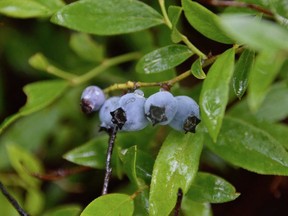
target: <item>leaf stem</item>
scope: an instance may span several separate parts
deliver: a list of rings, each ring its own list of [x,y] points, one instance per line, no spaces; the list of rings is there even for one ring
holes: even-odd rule
[[[179,35],[181,39],[181,41],[185,43],[191,51],[203,59],[206,59],[207,57],[204,53],[200,51],[197,47],[190,42],[186,36],[179,32]],[[164,18],[164,22],[172,31],[173,26],[168,16],[165,6],[165,0],[158,0],[161,10],[162,13]]]
[[[104,60],[102,63],[86,73],[71,80],[70,80],[73,85],[77,85],[82,84],[88,81],[101,73],[106,70],[106,69],[119,64],[133,60],[140,58],[140,53],[136,52],[131,52],[133,53],[129,53],[118,56],[108,59]]]
[[[110,178],[112,174],[111,160],[112,158],[113,149],[116,138],[116,135],[118,130],[118,126],[116,124],[109,132],[109,137],[107,153],[106,157],[106,161],[105,174],[103,186],[102,193],[102,195],[104,195],[108,193],[108,185],[109,187]]]
[[[116,90],[120,90],[135,89],[143,87],[153,87],[157,86],[162,87],[167,87],[165,86],[171,87],[176,83],[188,77],[192,74],[190,69],[173,78],[172,79],[159,82],[138,82],[128,81],[125,83],[116,83],[104,89],[103,91],[108,94],[108,93]],[[210,56],[209,58],[205,59],[202,65],[203,69],[204,68],[208,66],[211,65],[215,62],[219,55],[215,55],[217,56]],[[235,48],[235,53],[241,53],[246,48],[242,47],[234,46]]]
[[[180,215],[180,211],[183,197],[183,192],[181,188],[179,188],[178,191],[177,195],[177,199],[174,212],[174,216],[178,216]]]
[[[1,181],[0,183],[0,189],[3,194],[7,199],[13,206],[16,209],[20,216],[28,216],[28,213],[26,213],[15,199],[6,189],[2,183]]]

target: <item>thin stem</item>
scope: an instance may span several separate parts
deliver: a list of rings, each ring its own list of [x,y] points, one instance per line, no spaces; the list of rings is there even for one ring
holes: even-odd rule
[[[62,70],[52,65],[48,65],[46,69],[46,70],[48,73],[63,79],[68,80],[68,81],[73,79],[77,77],[77,76]]]
[[[174,216],[178,216],[180,215],[180,211],[183,197],[183,192],[181,188],[179,188],[178,191],[177,195],[177,199],[175,207]]]
[[[161,9],[161,11],[163,15],[165,24],[171,29],[172,29],[172,24],[168,16],[165,6],[165,0],[160,0],[158,1]]]
[[[124,54],[116,57],[104,60],[102,63],[88,72],[82,75],[71,80],[72,84],[77,85],[84,83],[88,81],[101,73],[106,70],[106,69],[119,64],[133,60],[138,59],[140,56],[141,55],[137,52],[133,52],[133,53]]]
[[[22,209],[18,202],[15,199],[6,189],[2,183],[1,181],[0,184],[0,189],[3,194],[7,199],[13,206],[16,209],[20,216],[28,216],[28,212],[27,214],[24,209]]]
[[[114,144],[116,139],[116,135],[118,130],[118,126],[115,125],[112,129],[112,131],[110,131],[109,136],[108,148],[107,150],[106,161],[105,174],[104,181],[103,185],[102,194],[103,195],[107,194],[111,175],[112,175],[112,171],[111,162],[113,150]]]
[[[179,36],[181,37],[181,41],[185,43],[191,51],[203,59],[205,59],[207,58],[205,54],[201,52],[198,48],[191,43],[186,36],[179,32]],[[163,15],[165,24],[171,29],[173,28],[173,26],[168,16],[165,6],[165,0],[159,0],[159,4],[161,9],[161,11]]]

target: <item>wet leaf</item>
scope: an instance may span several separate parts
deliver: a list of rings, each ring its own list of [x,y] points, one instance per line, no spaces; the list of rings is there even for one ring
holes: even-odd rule
[[[203,85],[200,96],[200,105],[202,120],[206,127],[207,127],[208,131],[214,142],[216,142],[217,137],[220,130],[226,107],[228,101],[230,80],[233,74],[234,62],[234,49],[232,48],[220,55],[212,66],[209,70],[206,78],[203,83]]]
[[[70,4],[64,7],[55,14],[51,19],[52,22],[59,25],[75,30],[87,33],[102,35],[114,35],[134,32],[146,29],[158,25],[163,24],[162,16],[152,8],[144,3],[139,1],[115,0],[82,0]]]
[[[95,168],[99,169],[103,169],[105,166],[106,155],[108,139],[106,136],[102,136],[102,137],[94,139],[93,139],[82,145],[70,151],[63,156],[65,159],[71,162],[81,165]]]
[[[187,192],[196,174],[202,149],[203,141],[202,133],[190,134],[183,134],[172,130],[162,145],[155,162],[151,181],[149,203],[149,215],[169,215],[176,202],[178,189],[181,188],[184,194]]]
[[[233,186],[225,180],[215,175],[210,174],[208,173],[198,172],[191,186],[186,195],[188,198],[194,201],[204,203],[221,203],[231,201],[237,198],[240,195],[238,194]]]
[[[136,71],[140,73],[147,73],[145,74],[160,72],[173,68],[180,64],[194,54],[192,52],[187,46],[183,45],[168,45],[170,46],[163,47],[153,51],[147,54],[140,59],[136,66]]]
[[[184,11],[184,13],[186,17],[189,22],[195,29],[208,38],[216,41],[222,43],[228,44],[232,44],[233,42],[219,26],[220,26],[220,20],[218,16],[210,11],[206,8],[198,3],[190,0],[182,0],[182,4]]]
[[[248,50],[244,50],[235,66],[235,68],[234,73],[232,78],[233,86],[234,91],[236,95],[239,99],[241,99],[245,92],[248,86],[248,79],[249,75],[253,62],[255,53],[252,51]]]
[[[257,111],[263,102],[268,92],[270,86],[279,72],[284,60],[283,56],[279,55],[274,54],[276,53],[270,52],[261,52],[257,57],[254,65],[250,73],[249,80],[250,78],[250,83],[248,87],[248,104],[253,113],[254,112]]]
[[[151,156],[144,152],[138,149],[136,145],[135,145],[126,150],[122,150],[123,153],[124,151],[124,155],[122,157],[124,169],[130,180],[133,183],[138,187],[141,188],[145,183],[148,185],[150,184],[154,160]]]
[[[280,143],[270,135],[261,129],[257,128],[246,122],[236,119],[230,117],[226,117],[223,122],[223,124],[216,143],[213,143],[211,139],[207,136],[205,143],[210,150],[232,164],[256,173],[271,175],[288,175],[288,153]]]
[[[204,72],[202,68],[202,60],[203,59],[199,58],[192,64],[191,69],[191,71],[194,76],[199,79],[204,79],[206,78],[206,74]]]
[[[50,14],[50,10],[44,5],[36,1],[30,0],[24,0],[26,1],[20,0],[1,0],[0,3],[0,13],[9,16],[17,18],[29,18],[38,17],[49,16]]]
[[[54,80],[50,80],[52,81],[41,81],[29,84],[24,87],[24,91],[27,96],[27,101],[25,105],[21,108],[19,112],[9,117],[1,124],[0,129],[0,134],[2,133],[4,129],[19,118],[33,113],[38,111],[48,106],[64,93],[68,86],[68,82],[64,81]]]
[[[114,193],[116,194],[108,194],[104,196],[101,196],[92,201],[83,211],[80,216],[104,215],[107,216],[120,216],[118,215],[132,216],[133,214],[134,209],[133,200],[129,195],[122,194],[118,194]]]
[[[223,29],[239,42],[247,45],[251,48],[261,51],[265,50],[269,52],[273,52],[283,50],[288,50],[288,40],[287,42],[288,35],[288,31],[275,23],[269,21],[261,20],[245,15],[226,15],[221,18],[221,22],[223,26]]]
[[[213,214],[211,204],[207,203],[203,203],[195,202],[185,196],[183,199],[181,207],[181,211],[182,211],[184,216],[213,216]]]

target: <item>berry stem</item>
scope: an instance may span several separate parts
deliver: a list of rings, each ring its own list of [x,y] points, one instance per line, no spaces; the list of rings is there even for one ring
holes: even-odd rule
[[[105,174],[104,181],[103,185],[102,194],[103,195],[107,194],[111,175],[112,175],[112,171],[111,162],[113,150],[114,144],[116,139],[116,135],[118,130],[118,126],[116,124],[109,132],[109,137],[107,153],[106,157],[106,161]]]
[[[181,188],[179,188],[178,191],[177,195],[177,199],[174,212],[174,216],[178,216],[180,215],[180,211],[183,197],[183,192]]]
[[[18,202],[15,199],[6,189],[0,180],[0,189],[3,194],[12,205],[17,211],[18,212],[20,216],[28,216],[28,212],[27,214],[24,209],[22,209]]]

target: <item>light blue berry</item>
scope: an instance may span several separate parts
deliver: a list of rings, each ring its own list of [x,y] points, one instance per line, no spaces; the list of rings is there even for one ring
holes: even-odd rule
[[[102,106],[99,112],[99,116],[101,124],[100,126],[103,128],[109,129],[113,127],[114,125],[112,121],[112,118],[111,113],[119,107],[119,103],[120,97],[116,97],[117,96],[109,98],[108,98]]]
[[[166,91],[160,91],[152,95],[146,100],[144,108],[145,110],[145,114],[149,121],[151,121],[153,125],[159,124],[162,125],[167,125],[173,118],[177,110],[177,104],[176,100],[172,94],[170,92]]]
[[[148,121],[145,116],[144,111],[144,104],[146,99],[144,98],[144,94],[141,90],[137,90],[133,93],[128,93],[122,96],[119,101],[119,108],[115,110],[115,111],[111,113],[113,117],[112,120],[115,124],[117,124],[120,129],[124,131],[137,131],[142,129],[146,127],[148,123]]]
[[[199,107],[197,103],[191,98],[187,96],[178,96],[174,98],[177,100],[178,108],[178,109],[173,119],[169,124],[170,126],[176,130],[195,133],[195,130],[197,125],[200,121],[200,116]]]
[[[85,88],[81,96],[81,105],[82,111],[88,114],[95,111],[99,110],[105,101],[105,96],[103,92],[99,87],[95,86],[87,86],[89,87]]]

